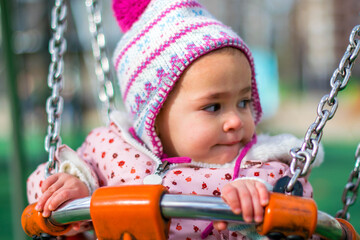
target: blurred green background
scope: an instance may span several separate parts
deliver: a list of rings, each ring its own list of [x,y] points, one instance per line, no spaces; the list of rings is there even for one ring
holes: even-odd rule
[[[287,132],[303,138],[308,127],[316,118],[318,104],[322,96],[330,91],[329,80],[345,51],[348,44],[351,29],[360,23],[360,0],[305,0],[301,1],[259,0],[200,0],[215,16],[238,32],[252,50],[254,56],[258,83],[264,114],[263,120],[259,126],[258,131],[272,134]],[[50,14],[54,1],[44,0],[1,0],[0,12],[1,18],[0,53],[0,199],[0,240],[26,239],[20,225],[20,215],[26,204],[25,189],[26,178],[34,170],[37,165],[47,160],[47,155],[44,149],[44,139],[47,129],[47,118],[45,108],[46,98],[51,94],[46,81],[50,57],[48,50]],[[61,130],[62,142],[74,148],[78,147],[91,129],[102,124],[97,97],[97,86],[92,55],[86,8],[83,1],[68,1],[68,26],[65,35],[68,44],[68,50],[65,56],[65,85],[62,94],[65,100]],[[349,85],[345,90],[339,93],[339,108],[334,118],[327,123],[322,141],[325,151],[325,161],[321,166],[313,170],[310,179],[314,189],[314,197],[320,210],[333,215],[342,207],[341,197],[350,172],[354,167],[354,154],[360,138],[360,60],[356,59]],[[122,34],[112,16],[110,0],[102,0],[104,29],[110,56]],[[360,232],[360,199],[350,209],[352,225]],[[117,92],[117,102],[120,107],[120,98]]]

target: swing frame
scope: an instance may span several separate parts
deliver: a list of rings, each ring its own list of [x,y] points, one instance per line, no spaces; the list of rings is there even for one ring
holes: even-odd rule
[[[92,220],[99,239],[148,239],[149,234],[157,237],[153,239],[166,239],[170,218],[174,217],[204,219],[213,220],[242,221],[241,216],[233,214],[228,206],[219,197],[192,196],[168,194],[162,185],[153,186],[137,186],[134,192],[135,186],[115,187],[105,187],[97,189],[92,197],[72,201],[52,213],[51,218],[44,218],[34,210],[35,204],[30,205],[23,211],[22,224],[24,230],[29,236],[38,235],[44,232],[51,235],[60,236],[70,230],[73,222]],[[353,186],[345,188],[343,196],[344,208],[336,214],[342,219],[336,219],[318,210],[313,200],[273,193],[271,195],[270,204],[265,208],[264,222],[257,226],[258,233],[264,235],[282,232],[282,236],[300,236],[308,239],[314,232],[328,239],[360,239],[359,235],[348,221],[348,215],[347,211],[350,205],[354,204],[359,183],[360,143],[356,155],[356,163],[348,181]],[[286,187],[287,191],[291,192],[298,178],[306,176],[316,156],[326,122],[334,116],[338,105],[336,95],[347,86],[354,62],[360,51],[360,41],[355,39],[356,35],[360,35],[360,25],[354,28],[350,35],[348,47],[338,67],[330,80],[331,91],[321,99],[317,110],[318,116],[306,133],[303,144],[300,148],[293,148],[290,152],[293,157],[290,167],[293,176]],[[52,13],[51,28],[54,34],[49,43],[49,51],[51,55],[51,62],[49,68],[48,85],[53,91],[46,104],[46,108],[48,115],[48,133],[45,139],[45,149],[49,155],[45,176],[49,176],[57,171],[58,165],[55,158],[57,147],[61,144],[60,129],[63,100],[60,94],[63,86],[63,55],[66,50],[66,41],[63,36],[66,28],[66,14],[67,10],[64,0],[56,0]],[[101,17],[98,1],[94,0],[85,0],[89,13],[89,24],[93,39],[93,50],[96,63],[96,74],[100,84],[99,98],[108,115],[114,108],[114,95],[110,72],[110,67],[105,48],[105,38],[102,32],[101,23]],[[144,211],[148,213],[148,218],[143,225],[130,231],[134,222],[139,220],[138,215],[143,215]],[[108,221],[114,215],[120,218],[124,219],[122,215],[130,206],[134,206],[127,211],[127,220]],[[147,209],[139,208],[138,202],[148,202]],[[349,190],[354,194],[350,197],[346,196]],[[169,202],[176,203],[174,207],[169,207]],[[140,209],[144,210],[139,214],[134,214]],[[117,209],[117,214],[113,214],[113,209]],[[140,233],[148,229],[145,235]],[[325,109],[326,104],[331,110]],[[284,212],[284,206],[289,206]],[[293,224],[292,220],[298,223]]]

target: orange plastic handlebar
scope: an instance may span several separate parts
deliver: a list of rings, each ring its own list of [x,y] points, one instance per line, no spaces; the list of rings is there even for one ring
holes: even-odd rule
[[[293,235],[301,236],[305,239],[309,239],[314,232],[316,227],[317,221],[317,207],[315,201],[312,199],[298,197],[294,196],[290,196],[278,193],[270,193],[270,200],[268,205],[265,209],[264,220],[262,224],[257,227],[258,232],[262,235],[266,235],[273,232],[280,232],[286,236]]]
[[[28,236],[40,236],[41,233],[46,233],[52,236],[58,236],[63,235],[68,232],[71,228],[71,224],[63,225],[55,225],[50,222],[48,218],[44,218],[41,214],[41,213],[35,210],[36,203],[29,205],[24,209],[21,220],[22,226],[25,232]]]
[[[344,231],[344,239],[359,240],[360,240],[360,236],[359,235],[355,230],[353,226],[347,221],[343,219],[337,218],[336,220],[340,223]]]
[[[166,188],[161,185],[137,185],[139,186],[106,187],[99,188],[92,195],[90,207],[90,213],[96,234],[99,240],[111,239],[136,240],[150,239],[163,240],[167,239],[168,232],[170,221],[165,220],[161,215],[160,206],[161,197],[166,192]]]

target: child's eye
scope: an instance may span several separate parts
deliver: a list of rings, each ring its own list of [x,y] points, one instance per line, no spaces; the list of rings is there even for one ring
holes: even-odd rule
[[[213,104],[209,105],[203,108],[202,110],[210,112],[215,112],[219,110],[221,106],[219,105],[221,104]]]
[[[252,100],[250,99],[245,99],[247,100],[243,100],[238,103],[238,107],[241,108],[245,108],[250,104]]]

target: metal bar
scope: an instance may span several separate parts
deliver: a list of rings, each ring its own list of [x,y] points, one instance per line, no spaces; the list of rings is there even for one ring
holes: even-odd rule
[[[13,239],[25,239],[25,235],[19,224],[19,220],[21,217],[22,211],[25,206],[25,182],[24,178],[25,160],[23,136],[23,126],[20,102],[18,96],[16,60],[15,53],[14,55],[12,20],[13,6],[14,2],[12,1],[1,0],[0,2],[1,28],[3,37],[2,48],[4,52],[4,58],[6,63],[7,87],[8,91],[7,91],[10,104],[12,124],[11,128],[12,144],[11,160],[9,162],[11,188],[11,202],[12,224]]]
[[[91,197],[87,197],[85,198],[77,199],[70,202],[52,213],[50,220],[53,223],[59,225],[85,220],[89,220],[91,219],[90,212],[90,205]]]
[[[240,215],[233,214],[229,206],[219,197],[204,196],[188,195],[164,194],[160,203],[160,209],[164,218],[183,218],[192,219],[215,220],[238,221],[243,222],[242,216]],[[90,205],[91,197],[88,197],[80,199],[74,200],[65,205],[52,213],[50,220],[52,223],[61,225],[78,221],[91,220],[90,213]],[[343,232],[340,223],[333,217],[323,212],[318,211],[317,225],[315,231],[315,233],[331,240],[338,240],[342,238]]]
[[[191,195],[187,195],[165,194],[161,201],[161,212],[165,218],[190,218],[194,219],[215,220],[239,221],[243,221],[242,215],[237,215],[233,213],[228,205],[224,203],[222,199],[218,197],[204,196]]]
[[[328,239],[342,239],[343,232],[340,224],[336,219],[329,215],[323,212],[319,211],[318,210],[318,214],[317,225],[315,230],[315,234],[316,233]]]

